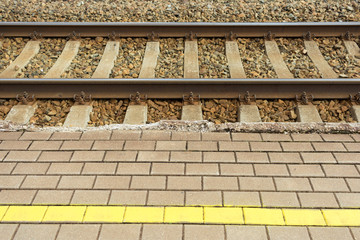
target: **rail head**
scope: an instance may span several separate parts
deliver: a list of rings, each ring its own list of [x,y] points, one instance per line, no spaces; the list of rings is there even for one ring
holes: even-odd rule
[[[154,33],[160,37],[185,37],[190,33],[196,33],[198,37],[224,37],[230,33],[234,34],[238,37],[263,37],[270,32],[277,37],[302,37],[310,32],[312,34],[319,37],[339,37],[349,33],[356,37],[360,36],[360,22],[305,22],[291,23],[287,22],[277,23],[210,23],[160,22],[90,22],[0,22],[0,32],[5,37],[28,37],[35,33],[45,37],[67,37],[74,34],[84,37],[106,37],[113,35],[123,37],[147,37],[151,34]]]

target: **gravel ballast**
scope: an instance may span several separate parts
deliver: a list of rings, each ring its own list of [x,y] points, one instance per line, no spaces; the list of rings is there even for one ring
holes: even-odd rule
[[[158,57],[157,65],[155,71],[155,78],[183,78],[184,66],[184,38],[161,38],[159,41],[160,49],[160,53]]]
[[[5,38],[1,40],[2,42],[2,46],[0,49],[0,73],[9,65],[15,60],[17,56],[19,56],[21,52],[26,44],[30,39],[28,38]]]
[[[33,124],[39,126],[61,126],[63,125],[72,105],[74,104],[73,100],[38,100],[37,103],[37,110],[36,108],[35,113],[30,119],[30,124]]]
[[[40,49],[38,54],[30,60],[30,61],[22,70],[17,76],[19,78],[36,78],[43,77],[50,69],[54,64],[60,55],[67,41],[65,38],[48,38],[46,39],[42,39],[40,45]]]
[[[92,108],[93,106],[92,114],[91,112],[90,117],[89,126],[99,126],[113,124],[119,124],[123,123],[128,105],[129,105],[129,100],[127,99],[105,99],[103,100],[97,100],[93,101]]]
[[[248,0],[244,1],[228,0],[220,0],[214,1],[202,0],[196,1],[180,0],[158,1],[134,1],[106,0],[102,1],[92,0],[57,1],[39,0],[24,0],[20,1],[8,0],[4,0],[0,2],[0,21],[37,21],[41,22],[52,21],[77,22],[91,21],[94,22],[281,22],[285,21],[290,22],[315,21],[313,22],[326,21],[360,21],[358,1],[345,0],[341,1],[335,0],[320,1],[306,0],[289,0],[285,1],[269,0]]]

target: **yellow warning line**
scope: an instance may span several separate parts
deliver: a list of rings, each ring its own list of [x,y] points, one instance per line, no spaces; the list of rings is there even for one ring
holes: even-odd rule
[[[181,207],[173,207],[167,206],[163,207],[133,206],[85,206],[81,205],[71,206],[24,206],[9,205],[5,206],[0,206],[0,223],[17,223],[21,222],[38,223],[167,223],[222,224],[253,225],[308,226],[360,226],[360,209],[305,209],[283,208],[265,208],[243,207],[211,207],[205,206],[191,207],[187,206]]]

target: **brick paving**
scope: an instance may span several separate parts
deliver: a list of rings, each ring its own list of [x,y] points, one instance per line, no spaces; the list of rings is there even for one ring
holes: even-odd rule
[[[223,206],[239,205],[248,206],[309,208],[360,208],[360,134],[289,134],[168,132],[164,131],[115,131],[63,132],[0,132],[0,204],[54,204],[58,205],[81,204],[116,204],[154,206],[216,205]],[[112,239],[115,234],[122,234],[127,239],[159,239],[159,235],[169,239],[360,239],[360,230],[356,228],[346,228],[238,226],[168,225],[135,224],[127,225],[95,224],[76,230],[70,225],[34,225],[0,224],[0,236],[10,236],[5,239],[19,239],[34,232],[40,232],[37,239],[41,239],[41,232],[48,232],[46,239],[65,239],[72,234],[78,234],[76,239]]]

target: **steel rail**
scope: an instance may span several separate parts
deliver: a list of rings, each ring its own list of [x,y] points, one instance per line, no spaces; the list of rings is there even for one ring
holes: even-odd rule
[[[107,37],[112,35],[123,37],[147,37],[152,34],[159,37],[185,37],[191,33],[195,34],[199,37],[223,37],[230,33],[236,34],[237,37],[263,37],[268,33],[272,34],[276,37],[302,37],[309,33],[319,37],[339,37],[349,33],[356,37],[360,36],[360,22],[313,22],[285,23],[188,23],[180,22],[182,23],[166,22],[159,23],[145,22],[120,23],[104,22],[99,23],[91,22],[0,22],[0,33],[4,37],[28,37],[34,35],[40,35],[43,37],[67,37],[72,35],[76,35],[82,37]]]
[[[26,91],[31,94],[35,94],[36,98],[72,98],[74,94],[83,91],[86,93],[91,94],[93,98],[128,98],[130,94],[138,92],[145,94],[150,98],[156,98],[169,99],[182,98],[184,94],[191,92],[198,94],[203,98],[238,98],[240,93],[242,95],[248,91],[252,94],[256,94],[257,98],[276,99],[274,98],[294,99],[296,95],[306,92],[313,95],[317,99],[345,99],[360,92],[360,79],[0,79],[0,98],[13,98],[18,94]]]

